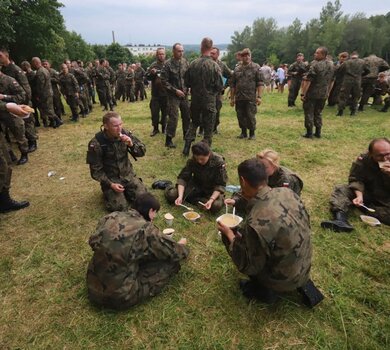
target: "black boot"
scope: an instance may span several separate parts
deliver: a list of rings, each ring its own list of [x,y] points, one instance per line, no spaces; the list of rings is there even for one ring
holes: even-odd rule
[[[356,116],[357,112],[356,114],[356,109],[351,109],[350,116]]]
[[[191,142],[189,141],[185,141],[185,143],[182,153],[182,155],[188,157],[186,156],[190,156],[189,155],[191,144]]]
[[[336,232],[350,232],[354,229],[352,225],[348,222],[347,215],[345,212],[341,211],[337,211],[335,212],[334,213],[334,220],[321,222],[321,227],[324,228],[329,229]]]
[[[316,130],[314,136],[318,138],[321,138],[321,127],[316,127]]]
[[[306,128],[306,134],[302,135],[304,138],[307,138],[312,139],[313,138],[313,134],[312,129],[308,128]]]
[[[249,140],[255,140],[255,131],[253,130],[249,130]]]
[[[28,153],[21,153],[21,156],[17,163],[17,165],[23,165],[28,162]]]
[[[364,109],[364,105],[359,105],[358,110],[359,111],[361,111],[361,113]]]
[[[29,147],[28,149],[28,153],[30,153],[34,152],[37,148],[37,141],[35,140],[29,140],[28,143]]]
[[[166,137],[165,146],[169,148],[176,148],[176,146],[172,141],[172,137],[171,137],[167,135]]]
[[[77,122],[79,119],[79,115],[73,115],[71,119],[69,119],[73,122]]]
[[[151,138],[152,137],[158,134],[159,132],[158,128],[153,128],[152,132],[150,134]]]
[[[28,201],[24,201],[18,202],[10,198],[9,191],[10,190],[3,190],[0,194],[0,213],[4,213],[17,210],[22,209],[29,206],[29,202]]]
[[[390,106],[386,106],[386,105],[379,111],[382,112],[387,112],[389,107]]]
[[[241,130],[241,134],[238,136],[236,137],[239,139],[244,139],[248,137],[247,132],[247,130],[243,128]]]
[[[338,110],[338,114],[337,112],[336,116],[343,116],[343,110],[339,109],[341,110]]]
[[[14,152],[10,149],[9,150],[9,155],[12,162],[16,162],[18,160]]]
[[[55,116],[54,119],[55,126],[52,127],[54,128],[58,128],[63,125],[63,121],[57,116]]]

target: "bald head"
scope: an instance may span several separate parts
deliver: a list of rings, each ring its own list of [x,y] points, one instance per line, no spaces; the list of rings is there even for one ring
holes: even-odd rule
[[[39,57],[33,57],[31,61],[31,64],[34,69],[37,69],[41,67],[42,65],[41,61]]]

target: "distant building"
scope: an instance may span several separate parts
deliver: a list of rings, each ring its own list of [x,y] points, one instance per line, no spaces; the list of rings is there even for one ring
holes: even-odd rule
[[[128,44],[124,46],[124,47],[128,49],[132,54],[136,56],[141,55],[149,56],[150,55],[155,55],[157,48],[161,47],[165,47],[164,45],[156,44],[150,45],[140,44],[136,45]]]
[[[224,49],[225,50],[220,50],[220,53],[219,58],[221,59],[227,55],[228,54],[228,50]]]

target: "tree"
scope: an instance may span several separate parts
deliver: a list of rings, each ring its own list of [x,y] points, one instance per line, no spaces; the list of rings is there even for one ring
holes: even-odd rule
[[[129,50],[118,43],[112,43],[107,47],[106,52],[106,59],[110,62],[111,66],[115,66],[120,63],[127,62],[131,62],[133,57],[133,56]]]
[[[94,53],[95,60],[96,59],[101,59],[106,57],[106,53],[107,45],[95,44],[94,43],[91,47]]]

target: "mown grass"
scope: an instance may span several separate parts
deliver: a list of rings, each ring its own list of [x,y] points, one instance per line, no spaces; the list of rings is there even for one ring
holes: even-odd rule
[[[214,138],[213,148],[226,157],[230,184],[237,184],[236,167],[242,160],[254,156],[261,148],[272,147],[282,154],[283,164],[297,171],[304,181],[303,199],[311,216],[314,248],[312,278],[327,297],[315,310],[309,310],[301,305],[297,296],[293,294],[274,306],[248,301],[240,294],[238,284],[239,274],[231,262],[217,236],[213,217],[205,213],[196,225],[184,221],[181,209],[169,207],[165,202],[161,191],[153,191],[162,201],[162,214],[171,211],[175,217],[176,238],[187,236],[191,253],[179,274],[161,295],[126,312],[114,312],[91,307],[86,296],[85,271],[92,253],[86,241],[95,228],[98,219],[105,214],[99,184],[91,179],[85,160],[87,142],[100,129],[102,113],[97,105],[92,115],[76,124],[67,123],[58,130],[40,129],[39,150],[30,155],[30,162],[23,167],[14,167],[12,194],[15,199],[30,199],[31,208],[0,216],[0,345],[6,349],[60,349],[112,349],[117,348],[142,349],[390,349],[390,274],[390,227],[369,228],[361,223],[355,211],[350,220],[357,229],[351,234],[336,234],[318,227],[321,220],[328,217],[328,200],[334,185],[346,181],[351,162],[359,153],[364,152],[371,137],[390,136],[390,116],[370,108],[355,118],[335,116],[335,109],[325,108],[323,138],[319,140],[303,140],[303,115],[301,107],[290,109],[286,107],[287,95],[266,94],[258,115],[257,141],[237,140],[238,128],[234,110],[225,103],[222,112],[221,133]],[[164,138],[161,134],[153,138],[149,137],[151,127],[148,101],[134,104],[120,103],[118,109],[126,124],[147,144],[147,155],[133,164],[148,188],[155,179],[175,179],[185,161],[181,156],[182,142],[179,129],[176,151],[163,148]],[[155,223],[163,230],[164,221],[161,214]],[[52,169],[57,175],[49,178],[47,174]]]

